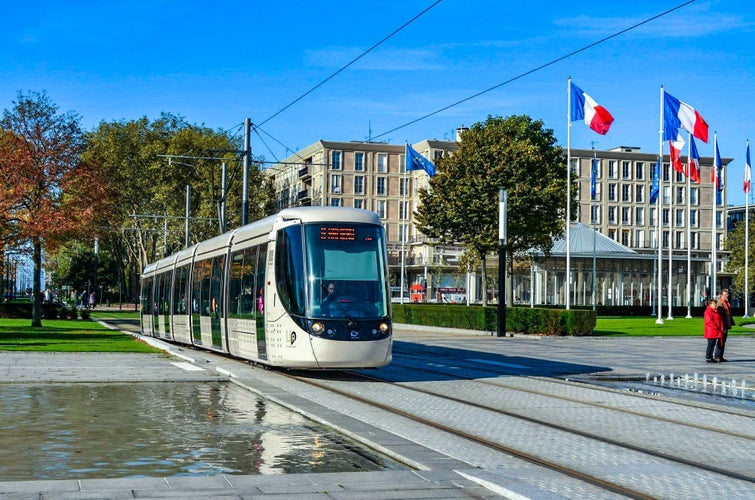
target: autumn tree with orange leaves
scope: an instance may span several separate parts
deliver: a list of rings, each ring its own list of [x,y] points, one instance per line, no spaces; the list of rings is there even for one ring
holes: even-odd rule
[[[94,238],[107,217],[109,194],[105,176],[101,175],[97,164],[81,160],[86,146],[78,115],[71,112],[61,114],[45,93],[19,93],[12,109],[4,111],[0,124],[0,221],[0,236],[5,248],[30,248],[34,267],[33,278],[32,327],[41,326],[40,273],[42,266],[43,252],[49,252],[68,239]]]

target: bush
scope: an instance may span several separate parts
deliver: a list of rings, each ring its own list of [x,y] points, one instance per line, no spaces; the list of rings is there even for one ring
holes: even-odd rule
[[[486,307],[439,304],[392,304],[393,322],[399,323],[467,329],[495,332],[498,326],[497,306]],[[580,336],[591,334],[595,327],[597,318],[595,311],[589,310],[570,310],[546,308],[506,307],[506,328],[507,332],[561,336],[569,335]]]

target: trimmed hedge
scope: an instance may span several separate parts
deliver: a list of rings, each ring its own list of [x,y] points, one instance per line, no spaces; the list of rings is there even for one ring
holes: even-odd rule
[[[42,319],[77,319],[79,312],[75,307],[63,304],[41,304],[42,310]],[[4,303],[0,304],[0,318],[7,318],[32,319],[32,305],[30,302],[12,303]],[[83,309],[81,312],[82,319],[85,319]]]
[[[392,304],[393,321],[399,323],[478,330],[492,332],[497,331],[497,306],[474,306],[439,304]],[[506,307],[506,332],[560,336],[577,336],[590,335],[596,326],[596,312],[591,310],[573,310],[520,307]]]

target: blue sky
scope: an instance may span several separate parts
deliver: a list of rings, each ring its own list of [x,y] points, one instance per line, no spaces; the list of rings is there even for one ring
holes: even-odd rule
[[[578,121],[572,128],[572,148],[608,149],[622,145],[641,147],[644,152],[658,152],[659,87],[695,107],[718,134],[721,155],[734,159],[727,174],[729,203],[743,204],[742,182],[746,139],[755,137],[755,14],[751,0],[698,0],[657,20],[412,125],[403,125],[531,70],[681,4],[684,0],[551,2],[547,1],[442,0],[425,14],[305,98],[262,125],[262,137],[252,136],[253,153],[272,161],[319,140],[365,140],[369,137],[397,144],[429,138],[452,139],[454,128],[484,120],[489,115],[528,114],[553,129],[561,145],[567,146],[567,76],[613,114],[615,121],[607,136],[599,136]],[[246,117],[258,125],[426,8],[435,0],[358,2],[279,0],[252,0],[204,2],[168,0],[3,2],[3,28],[0,32],[0,108],[10,108],[19,91],[45,91],[62,111],[76,111],[88,130],[105,121],[156,118],[162,110],[184,116],[189,122],[235,132]],[[701,155],[712,156],[712,140],[697,145]]]

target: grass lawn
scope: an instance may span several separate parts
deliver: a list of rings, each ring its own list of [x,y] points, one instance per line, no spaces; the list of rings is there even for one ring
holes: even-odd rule
[[[122,332],[108,329],[95,321],[81,320],[42,320],[42,328],[32,328],[30,319],[0,319],[0,350],[62,352],[123,352],[146,353],[160,353],[161,351]]]
[[[662,314],[663,324],[656,324],[656,317],[642,316],[620,317],[598,317],[593,336],[703,336],[703,317],[686,318],[682,316],[669,320]],[[740,326],[744,319],[735,317],[736,325],[729,331],[729,335],[755,335],[755,329],[747,328]]]

